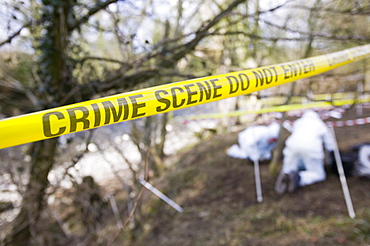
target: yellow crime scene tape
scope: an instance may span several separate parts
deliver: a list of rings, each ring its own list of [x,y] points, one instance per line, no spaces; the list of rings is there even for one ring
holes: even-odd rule
[[[135,91],[50,109],[6,119],[0,121],[0,149],[59,136],[66,134],[82,131],[116,123],[163,113],[182,108],[191,107],[197,105],[251,93],[287,83],[300,79],[310,77],[369,56],[370,52],[370,44],[324,55],[285,63],[252,69],[172,83]]]
[[[177,117],[187,120],[195,120],[215,118],[231,117],[235,117],[245,115],[269,113],[278,112],[283,112],[297,110],[308,109],[312,108],[333,107],[337,107],[345,105],[359,104],[364,103],[370,102],[370,97],[366,98],[350,99],[332,100],[334,101],[328,102],[329,101],[312,102],[304,104],[291,104],[276,106],[272,106],[255,110],[241,110],[224,113],[203,114],[195,115],[190,115],[182,117]]]
[[[315,101],[326,100],[326,101],[330,100],[349,99],[357,97],[358,93],[352,92],[347,92],[343,93],[323,94],[312,95],[312,100]],[[266,97],[259,99],[262,103],[264,105],[271,105],[271,106],[285,103],[286,101],[286,96],[268,96],[270,97]],[[294,104],[295,103],[302,103],[302,99],[307,99],[307,96],[294,96],[290,98],[290,103]]]

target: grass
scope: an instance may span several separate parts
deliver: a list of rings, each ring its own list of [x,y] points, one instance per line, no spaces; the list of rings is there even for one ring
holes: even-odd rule
[[[277,196],[272,189],[276,178],[269,174],[267,164],[260,164],[264,200],[261,204],[256,202],[253,166],[245,160],[232,159],[226,156],[224,150],[236,141],[236,134],[230,134],[226,136],[215,136],[179,156],[178,161],[172,170],[158,180],[153,181],[154,185],[165,193],[185,209],[184,213],[180,214],[157,198],[150,196],[155,202],[145,202],[149,208],[155,206],[146,215],[144,228],[135,232],[137,240],[131,245],[275,245],[369,245],[370,237],[370,193],[368,189],[370,183],[353,177],[348,179],[353,201],[357,215],[355,219],[349,219],[338,177],[329,173],[327,181],[304,188],[293,194],[287,194],[281,197]]]
[[[296,193],[277,196],[273,190],[276,177],[270,174],[268,163],[260,163],[260,170],[262,183],[263,203],[257,203],[256,198],[253,164],[247,161],[226,157],[225,150],[237,141],[237,133],[214,135],[198,144],[184,150],[175,157],[171,157],[166,174],[156,180],[150,182],[184,208],[184,212],[180,214],[155,196],[147,192],[143,201],[143,225],[134,232],[135,240],[128,240],[123,237],[115,245],[187,245],[191,246],[202,245],[236,245],[260,245],[329,246],[334,245],[363,246],[370,245],[370,181],[350,176],[347,180],[356,216],[353,220],[349,216],[338,177],[327,168],[327,180],[323,182],[302,188]],[[370,140],[370,124],[356,126],[336,128],[336,137],[341,150],[348,149],[353,144]],[[356,118],[355,109],[344,115],[341,120]],[[363,118],[370,114],[370,110],[364,110]]]

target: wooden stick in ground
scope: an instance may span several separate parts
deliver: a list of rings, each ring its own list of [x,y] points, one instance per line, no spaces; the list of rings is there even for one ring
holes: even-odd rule
[[[350,218],[355,218],[355,214],[350,195],[349,190],[346,179],[342,163],[338,147],[335,135],[334,129],[331,126],[330,128],[331,132],[335,141],[334,142],[334,150],[335,158],[339,175],[342,188],[345,199],[346,204],[347,208]]]
[[[263,200],[262,193],[261,182],[260,175],[259,162],[257,158],[255,161],[254,159],[254,170],[255,176],[256,188],[257,200],[260,204]]]
[[[144,180],[145,179],[141,179],[139,180],[142,185],[154,194],[160,198],[180,213],[184,212],[183,211],[183,208],[181,207],[176,203],[172,200],[157,189],[149,183]]]

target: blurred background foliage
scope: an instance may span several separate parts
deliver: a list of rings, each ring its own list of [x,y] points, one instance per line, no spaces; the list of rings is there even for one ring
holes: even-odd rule
[[[266,0],[170,0],[13,0],[0,2],[0,119],[31,112],[166,83],[268,65],[332,52],[368,43],[370,39],[370,2],[357,0],[309,0],[305,1],[291,0],[272,1]],[[164,114],[128,123],[123,126],[114,126],[98,131],[91,131],[6,149],[0,151],[2,168],[0,173],[4,191],[17,193],[13,217],[2,223],[5,229],[1,236],[5,245],[63,245],[67,242],[80,245],[105,244],[109,237],[100,233],[107,225],[96,212],[99,206],[107,206],[107,194],[115,194],[123,190],[122,198],[129,204],[123,211],[130,211],[134,205],[137,210],[134,220],[130,222],[130,229],[140,228],[143,217],[140,202],[133,203],[140,194],[139,176],[160,176],[165,169],[166,145],[171,131],[169,124],[173,114]],[[307,96],[307,92],[324,93],[370,91],[370,81],[366,59],[316,77],[255,93],[260,97],[282,94],[288,99],[293,96]],[[103,191],[95,188],[95,182],[79,173],[78,165],[92,153],[98,153],[110,167],[120,185]],[[62,205],[72,199],[80,208],[79,216],[86,216],[80,221],[73,220],[74,230],[66,229],[65,224],[77,211],[50,212],[56,204]],[[77,199],[82,188],[90,191],[92,200],[85,203]],[[240,109],[240,100],[248,100],[249,95],[234,100],[230,110]],[[113,155],[125,165],[120,165],[109,159]],[[46,232],[44,228],[54,222],[53,228],[60,228]],[[137,159],[130,156],[133,152],[137,153]],[[84,221],[88,221],[89,226],[84,226]],[[222,130],[228,129],[228,122]]]

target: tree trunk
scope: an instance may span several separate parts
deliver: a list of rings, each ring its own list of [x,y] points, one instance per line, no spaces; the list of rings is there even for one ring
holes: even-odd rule
[[[286,140],[284,133],[283,122],[285,121],[286,117],[286,115],[284,111],[283,113],[280,124],[279,135],[276,146],[275,147],[273,150],[272,155],[272,159],[269,165],[269,170],[270,174],[274,175],[274,176],[278,174],[278,166],[282,166],[282,164],[281,162],[283,158],[283,156],[282,152],[285,145],[285,138]],[[291,90],[294,91],[294,87],[295,83],[292,83],[292,87]],[[289,102],[289,98],[287,101]]]
[[[269,170],[270,174],[275,175],[279,174],[278,173],[278,166],[282,166],[281,161],[283,159],[282,152],[285,145],[285,143],[286,137],[284,133],[284,129],[283,125],[282,125],[286,118],[286,115],[284,111],[281,120],[279,132],[279,135],[277,143],[272,153],[272,159],[269,165]],[[292,85],[294,91],[294,82]]]
[[[269,165],[269,170],[271,175],[277,175],[278,171],[277,167],[278,167],[279,164],[281,167],[281,162],[283,158],[283,149],[285,142],[284,130],[282,125],[285,120],[286,116],[286,112],[283,112],[283,115],[281,119],[279,135],[277,144],[273,151],[273,156],[271,161]],[[311,33],[313,33],[315,30],[317,19],[316,15],[318,14],[311,10],[308,22]],[[307,58],[311,55],[312,49],[312,45],[314,40],[314,36],[311,34],[308,41],[309,41],[307,45],[304,53],[302,59]],[[286,101],[285,104],[289,104],[291,100],[291,99],[294,95],[294,92],[296,83],[294,82],[292,83],[291,84],[291,89]],[[321,0],[316,0],[315,5],[315,7],[319,7],[321,4]]]
[[[34,157],[30,174],[30,179],[22,203],[23,207],[13,223],[13,227],[12,230],[5,240],[5,245],[12,245],[16,246],[31,245],[31,237],[42,241],[41,233],[42,227],[40,218],[45,207],[46,206],[45,191],[48,186],[48,175],[50,170],[53,165],[55,151],[57,146],[58,138],[53,138],[53,139],[41,141],[33,144],[30,154]],[[37,242],[38,245],[42,242]]]
[[[156,144],[155,142],[152,150],[151,153],[153,156],[154,161],[153,165],[155,165],[155,169],[160,176],[163,171],[164,171],[164,163],[163,161],[165,156],[164,149],[164,148],[167,132],[166,126],[168,122],[168,113],[164,113],[160,118],[160,122],[158,126],[160,130],[160,137],[159,135],[160,142]]]

